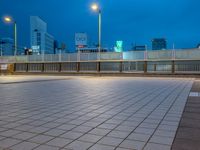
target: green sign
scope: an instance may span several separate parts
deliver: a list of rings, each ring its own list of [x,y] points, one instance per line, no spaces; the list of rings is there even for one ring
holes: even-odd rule
[[[115,52],[122,52],[123,50],[123,41],[116,41],[116,46],[114,48]]]

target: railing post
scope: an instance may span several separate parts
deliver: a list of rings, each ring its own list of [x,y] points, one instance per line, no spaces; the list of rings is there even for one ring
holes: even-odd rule
[[[172,74],[176,73],[175,72],[175,61],[173,59],[172,64]]]
[[[100,64],[101,66],[100,62],[97,62],[97,71],[98,73],[102,70],[100,70]]]
[[[77,62],[77,72],[80,72],[80,62]]]
[[[29,72],[29,63],[26,63],[26,72]]]
[[[16,72],[16,63],[14,63],[13,66],[13,72]]]
[[[58,68],[59,66],[58,71],[58,72],[62,72],[62,63],[58,63]]]
[[[158,65],[154,64],[154,72],[158,71],[157,70],[157,66]]]
[[[144,73],[147,73],[147,61],[144,61]]]
[[[123,69],[123,63],[124,62],[120,61],[120,68],[119,72],[122,73]]]
[[[45,63],[42,63],[42,70],[40,71],[44,72],[45,70]]]

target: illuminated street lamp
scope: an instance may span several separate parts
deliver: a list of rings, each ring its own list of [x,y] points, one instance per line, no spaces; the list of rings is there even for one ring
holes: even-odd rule
[[[13,21],[13,19],[11,17],[7,16],[5,18],[4,16],[4,21],[7,23],[14,23],[14,54],[16,57],[17,53],[17,25],[16,21]]]
[[[94,3],[94,4],[91,5],[91,9],[96,12],[98,12],[99,16],[98,19],[99,23],[98,32],[99,36],[98,37],[99,39],[98,44],[98,48],[99,54],[100,54],[101,50],[101,10],[99,6],[99,5]],[[100,55],[99,55],[99,56],[100,59]]]

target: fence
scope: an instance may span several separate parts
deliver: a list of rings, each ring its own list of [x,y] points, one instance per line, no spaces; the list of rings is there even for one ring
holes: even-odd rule
[[[4,57],[0,57],[0,64],[15,64],[15,71],[18,72],[122,72],[127,73],[131,72],[168,73],[200,73],[200,49],[192,49],[190,50],[183,50],[151,51],[141,51],[135,52],[137,51],[118,53],[79,53],[67,54],[45,55],[18,56]]]

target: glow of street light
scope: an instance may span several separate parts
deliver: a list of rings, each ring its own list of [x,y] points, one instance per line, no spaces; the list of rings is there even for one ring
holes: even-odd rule
[[[91,7],[92,10],[97,11],[99,8],[100,7],[96,4],[92,4]]]
[[[12,21],[11,17],[4,17],[4,21],[8,23],[12,22]]]

